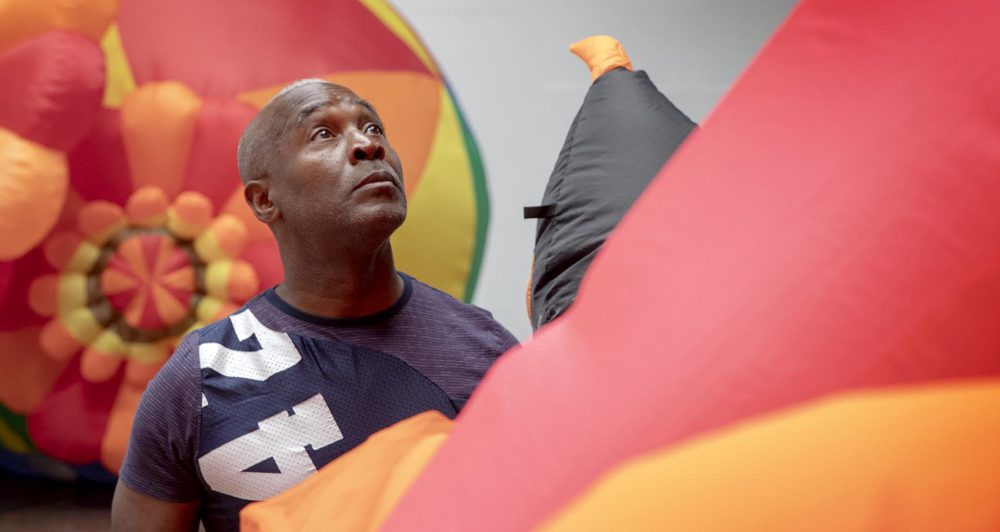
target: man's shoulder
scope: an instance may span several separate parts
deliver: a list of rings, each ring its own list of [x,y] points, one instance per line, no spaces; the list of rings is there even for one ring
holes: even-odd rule
[[[518,343],[516,337],[497,321],[489,311],[475,305],[463,302],[449,294],[417,279],[411,278],[413,283],[412,312],[427,321],[447,324],[449,329],[463,330],[470,335],[485,338],[491,338],[491,343],[496,342],[493,348],[498,354]],[[488,331],[490,336],[482,337],[482,331]]]
[[[436,307],[444,311],[452,313],[459,316],[472,316],[486,319],[496,322],[490,312],[482,308],[472,304],[461,301],[450,294],[421,281],[411,276],[410,278],[413,284],[413,298],[418,304]]]
[[[197,362],[192,363],[191,359],[197,359],[198,353],[198,345],[202,342],[202,338],[201,334],[204,328],[199,329],[194,329],[188,332],[183,336],[159,373],[168,373],[187,372],[192,366],[197,367]]]

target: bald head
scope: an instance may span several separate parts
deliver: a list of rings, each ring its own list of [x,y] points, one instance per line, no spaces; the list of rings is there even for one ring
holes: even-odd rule
[[[351,99],[371,108],[369,103],[361,99],[346,87],[321,79],[304,79],[292,83],[281,90],[266,104],[245,129],[240,139],[238,147],[238,170],[244,184],[250,181],[273,175],[275,165],[280,162],[282,142],[285,134],[310,114],[327,103],[329,96],[335,96]]]

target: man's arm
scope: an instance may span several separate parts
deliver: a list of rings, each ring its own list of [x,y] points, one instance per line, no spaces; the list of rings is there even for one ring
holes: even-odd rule
[[[199,506],[199,501],[178,503],[160,500],[141,493],[129,487],[119,480],[113,497],[111,519],[113,532],[128,532],[139,530],[154,532],[189,532],[198,529],[197,511]]]
[[[119,478],[112,505],[112,528],[117,531],[197,531],[198,511],[202,497],[201,486],[197,476],[195,459],[198,443],[201,393],[199,368],[197,362],[199,335],[196,331],[184,339],[175,352],[146,387],[137,409],[127,451],[119,472]]]

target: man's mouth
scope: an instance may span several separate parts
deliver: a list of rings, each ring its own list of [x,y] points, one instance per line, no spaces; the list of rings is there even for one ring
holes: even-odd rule
[[[401,189],[397,178],[391,173],[383,170],[379,170],[370,174],[359,182],[353,189],[356,190],[366,187],[373,187],[390,185],[398,189]]]

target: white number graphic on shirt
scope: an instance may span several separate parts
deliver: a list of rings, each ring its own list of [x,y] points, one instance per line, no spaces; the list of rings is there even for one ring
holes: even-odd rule
[[[299,483],[317,469],[305,449],[307,445],[315,450],[341,440],[343,436],[328,406],[320,393],[293,407],[294,415],[281,412],[258,423],[258,429],[216,448],[199,459],[202,475],[210,488],[217,492],[247,500],[261,500],[275,495]],[[243,471],[272,457],[281,473]]]
[[[262,348],[256,351],[244,351],[232,349],[218,343],[204,343],[199,346],[199,359],[201,368],[211,368],[224,376],[263,381],[272,376],[293,366],[301,361],[301,356],[288,334],[272,330],[261,324],[249,309],[229,317],[239,341],[244,341],[254,335]]]
[[[315,450],[343,439],[341,431],[323,397],[318,394],[293,407],[294,416],[282,411],[258,423],[258,429],[216,448],[199,459],[202,475],[210,488],[217,492],[247,500],[259,500],[273,496],[299,483],[316,469],[305,448],[309,445]],[[199,346],[200,367],[212,369],[224,376],[261,381],[296,365],[303,359],[288,334],[267,328],[248,309],[230,317],[235,333],[241,342],[254,335],[262,348],[256,351],[243,351],[229,348],[219,343],[206,343]],[[244,470],[272,458],[280,472],[245,472]],[[202,395],[202,408],[208,407],[208,399]]]

